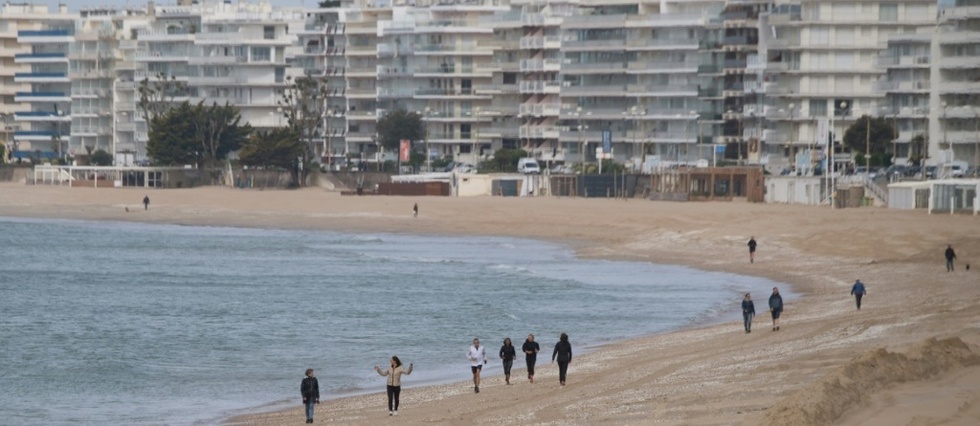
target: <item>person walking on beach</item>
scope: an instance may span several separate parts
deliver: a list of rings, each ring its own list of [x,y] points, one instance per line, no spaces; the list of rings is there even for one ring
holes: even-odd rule
[[[559,378],[561,386],[566,385],[566,379],[567,369],[572,359],[572,348],[566,333],[561,333],[559,342],[555,346],[552,357],[552,363],[557,359],[559,370]]]
[[[474,338],[473,344],[469,349],[467,354],[470,361],[472,376],[473,374],[474,392],[479,394],[480,376],[483,366],[487,363],[485,347],[480,346],[479,338]]]
[[[400,380],[402,375],[411,375],[413,368],[412,362],[407,370],[403,370],[402,361],[396,356],[392,356],[390,360],[390,365],[389,369],[383,371],[377,366],[373,367],[379,375],[387,377],[387,397],[389,412],[389,416],[397,415],[399,406],[400,390],[401,384]]]
[[[781,313],[783,309],[783,302],[780,294],[779,293],[778,288],[774,287],[771,295],[768,302],[771,312],[773,324],[773,331],[777,331],[780,330],[779,324],[779,320]]]
[[[306,407],[306,423],[313,423],[314,411],[314,405],[319,403],[319,391],[318,382],[314,374],[314,369],[307,369],[305,375],[306,377],[302,380],[300,389],[303,401]]]
[[[533,384],[534,370],[536,360],[536,356],[540,349],[540,347],[538,343],[534,341],[534,335],[529,333],[528,337],[522,346],[522,350],[525,354],[529,382]]]
[[[945,253],[947,272],[950,272],[954,270],[954,259],[956,259],[956,254],[950,244],[947,248]]]
[[[418,215],[418,205],[416,202],[413,207],[413,217],[417,217]]]
[[[507,385],[511,385],[509,380],[514,360],[516,356],[516,351],[514,346],[513,346],[510,338],[505,338],[503,345],[500,350],[499,355],[502,360],[505,377],[505,381]]]
[[[757,246],[757,243],[753,236],[752,236],[747,244],[747,245],[749,249],[750,259],[750,263],[754,263],[754,257]]]
[[[148,196],[145,196],[143,200],[144,208],[146,210],[148,210],[148,206],[150,202],[150,200]]]
[[[750,334],[751,330],[752,319],[755,315],[755,311],[754,304],[749,293],[746,293],[743,300],[741,304],[742,306],[744,324],[745,332]]]
[[[866,294],[866,290],[864,285],[859,279],[855,281],[852,287],[851,293],[855,298],[856,302],[857,310],[861,310],[861,303],[862,297]]]

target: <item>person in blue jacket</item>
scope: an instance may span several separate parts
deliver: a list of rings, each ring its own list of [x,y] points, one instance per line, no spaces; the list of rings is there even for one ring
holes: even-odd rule
[[[855,281],[852,287],[851,293],[855,298],[856,302],[857,310],[861,310],[861,301],[863,296],[867,293],[864,285],[859,279]]]
[[[770,309],[772,317],[773,325],[773,331],[777,331],[780,330],[779,323],[779,319],[783,310],[783,302],[780,294],[779,293],[778,288],[774,287],[771,295],[768,302]]]
[[[742,308],[744,324],[745,332],[750,334],[751,330],[752,319],[755,315],[755,311],[754,304],[749,293],[746,293],[742,302]]]

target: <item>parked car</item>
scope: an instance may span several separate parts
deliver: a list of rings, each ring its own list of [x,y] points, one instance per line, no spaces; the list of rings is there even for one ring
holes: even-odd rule
[[[541,170],[540,166],[536,160],[536,159],[528,157],[519,159],[517,167],[518,172],[526,174],[540,174]]]

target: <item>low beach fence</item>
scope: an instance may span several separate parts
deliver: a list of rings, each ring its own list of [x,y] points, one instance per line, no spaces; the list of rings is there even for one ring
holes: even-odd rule
[[[221,174],[219,171],[208,171],[194,168],[176,167],[141,167],[119,166],[68,166],[38,165],[32,169],[27,184],[98,188],[139,187],[146,188],[189,188],[211,184],[215,173]]]
[[[572,196],[594,198],[632,198],[644,192],[646,187],[644,175],[636,174],[604,174],[600,175],[552,175],[549,181],[552,195],[568,197]]]

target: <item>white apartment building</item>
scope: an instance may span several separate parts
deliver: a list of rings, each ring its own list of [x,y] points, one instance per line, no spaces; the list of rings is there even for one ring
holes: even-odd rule
[[[326,112],[323,124],[323,135],[319,151],[322,163],[332,162],[339,165],[349,153],[356,153],[355,158],[362,158],[370,153],[363,151],[368,147],[361,143],[353,152],[346,141],[348,102],[346,94],[346,83],[344,75],[347,61],[345,55],[347,43],[341,8],[322,8],[307,11],[305,22],[291,31],[298,36],[298,47],[292,54],[294,59],[291,65],[302,69],[307,76],[325,79],[327,83],[326,102]]]
[[[148,13],[151,18],[145,27],[137,31],[134,78],[136,87],[146,78],[152,83],[160,78],[173,79],[186,85],[186,92],[176,94],[172,100],[236,105],[241,110],[242,120],[259,129],[278,127],[283,124],[282,112],[277,103],[288,85],[286,49],[296,44],[296,36],[289,33],[288,27],[302,24],[303,12],[292,9],[273,9],[268,2],[233,4],[229,2],[208,0],[190,5],[151,6]],[[145,146],[148,136],[145,117],[137,113],[135,128],[136,160],[145,160]]]
[[[14,112],[14,119],[21,129],[14,133],[15,155],[22,158],[50,159],[57,158],[68,159],[70,154],[69,140],[71,120],[71,82],[68,72],[68,49],[74,38],[74,23],[77,15],[69,14],[64,6],[55,14],[37,14],[37,9],[31,11],[40,22],[41,29],[31,30],[17,30],[17,43],[28,48],[28,52],[15,55],[15,63],[30,66],[29,71],[14,73],[14,84],[30,84],[30,91],[16,92],[14,101],[29,105],[25,110]]]
[[[892,151],[894,155],[894,161],[899,164],[907,164],[910,159],[921,159],[926,153],[929,123],[931,76],[931,47],[933,28],[923,27],[920,34],[897,34],[889,37],[886,50],[878,55],[877,65],[885,70],[886,76],[877,83],[877,88],[885,97],[879,116],[888,118],[895,129]],[[912,142],[922,140],[918,143]]]
[[[827,125],[839,144],[846,128],[862,115],[880,116],[886,113],[883,93],[877,90],[877,83],[885,74],[886,70],[876,66],[876,57],[886,48],[889,37],[896,34],[917,34],[936,23],[936,2],[932,0],[869,1],[802,0],[790,2],[776,2],[763,30],[759,32],[766,63],[764,82],[768,85],[765,115],[769,120],[763,135],[764,144],[770,136],[775,143],[769,143],[770,165],[778,165],[777,146],[785,141],[783,164],[794,164],[799,168],[808,169],[817,157],[805,155],[807,148],[821,149],[826,145],[825,136],[817,134],[817,129]],[[851,155],[845,153],[834,157],[838,163],[849,161]],[[791,154],[795,162],[788,161]]]
[[[931,45],[932,61],[931,67],[932,87],[930,94],[928,157],[927,164],[946,164],[956,161],[964,161],[980,167],[980,0],[956,0],[952,5],[941,10],[938,26]]]
[[[59,13],[67,13],[66,7],[51,13],[46,5],[4,3],[0,8],[0,142],[4,147],[7,158],[29,158],[32,154],[29,138],[42,138],[49,141],[51,136],[30,135],[30,123],[26,121],[15,121],[14,113],[30,111],[31,107],[25,100],[30,98],[31,84],[23,81],[19,82],[15,81],[15,75],[29,73],[32,69],[27,57],[31,52],[31,47],[18,41],[18,31],[35,31],[43,29],[46,18]],[[15,142],[15,134],[19,132],[24,132],[19,135],[21,142]]]

